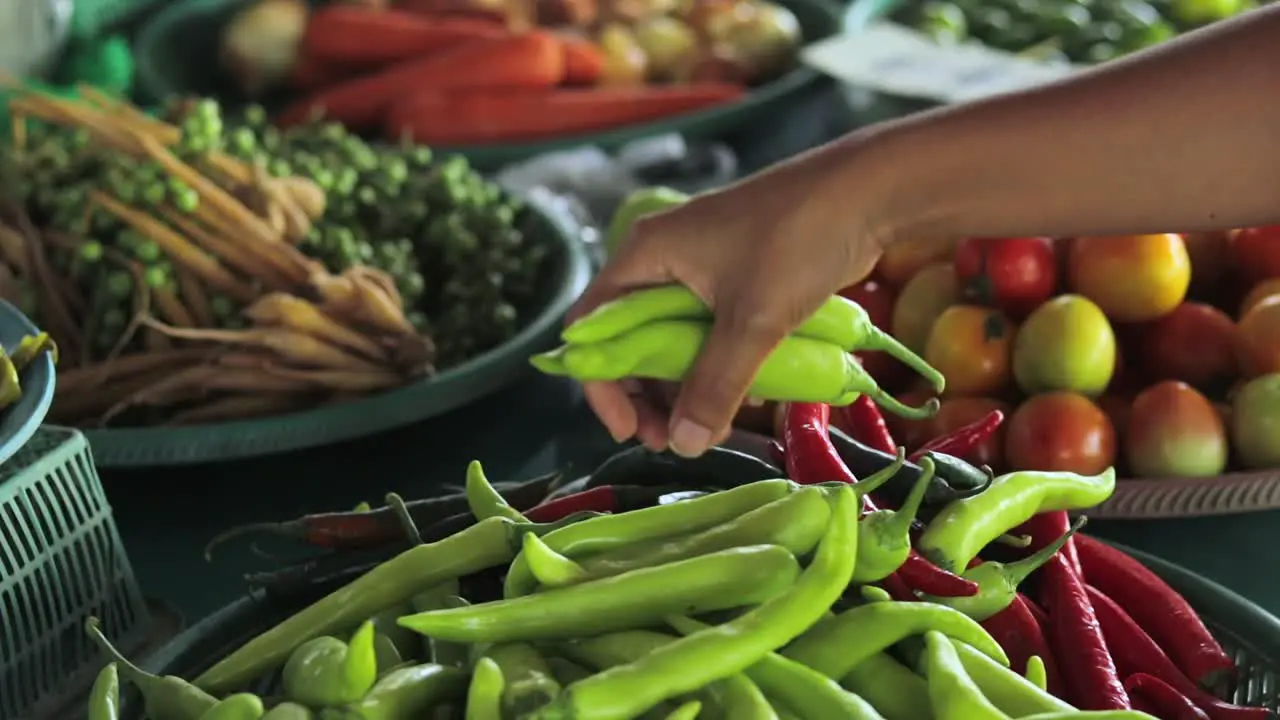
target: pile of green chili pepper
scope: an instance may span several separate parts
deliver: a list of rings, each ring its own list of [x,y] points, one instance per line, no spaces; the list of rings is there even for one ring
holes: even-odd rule
[[[896,519],[866,511],[864,499],[897,473],[905,461],[900,451],[897,462],[859,481],[803,484],[779,477],[626,512],[577,512],[553,522],[532,522],[491,485],[477,462],[466,475],[465,500],[474,524],[441,540],[424,541],[412,509],[392,494],[387,504],[412,546],[255,637],[189,680],[147,673],[116,652],[92,618],[87,629],[109,660],[91,694],[90,718],[148,717],[152,720],[628,720],[633,718],[735,720],[1006,720],[1010,718],[1127,720],[1155,718],[1139,710],[1083,711],[1047,691],[1046,658],[1031,657],[1021,672],[1010,669],[1010,657],[982,623],[1013,604],[1020,580],[1055,559],[1079,526],[1027,558],[1006,563],[974,560],[1000,545],[995,539],[1040,512],[1083,508],[1108,495],[1115,478],[1020,472],[996,478],[980,494],[948,503],[928,524],[915,547],[980,588],[973,596],[934,598],[916,593],[897,599],[877,582],[905,561]],[[505,586],[491,594],[463,595],[467,577],[505,568]],[[926,456],[912,501],[897,512],[912,514],[935,469]],[[120,681],[138,688],[144,707],[120,709]]]
[[[712,310],[696,295],[683,285],[670,285],[636,291],[601,306],[566,327],[561,336],[566,345],[531,358],[532,364],[543,373],[572,377],[581,381],[616,380],[628,377],[678,381],[686,376],[711,330]],[[937,412],[936,399],[921,407],[908,407],[880,388],[851,352],[878,349],[899,360],[928,380],[938,393],[944,389],[943,375],[887,333],[875,327],[865,309],[842,296],[833,296],[770,353],[752,383],[749,395],[764,400],[811,402],[847,406],[864,394],[891,412],[909,418],[925,418]]]

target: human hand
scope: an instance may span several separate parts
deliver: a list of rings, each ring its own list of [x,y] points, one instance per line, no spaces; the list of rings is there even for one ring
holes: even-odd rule
[[[669,448],[682,455],[694,456],[723,439],[761,363],[778,342],[832,294],[870,274],[884,241],[876,221],[843,193],[834,156],[812,155],[783,165],[722,190],[698,196],[677,208],[642,218],[570,314],[570,321],[604,302],[645,286],[682,283],[715,310],[715,322],[697,361],[671,404],[661,402],[661,392],[634,380],[584,383],[587,402],[619,442],[634,436],[654,451]]]

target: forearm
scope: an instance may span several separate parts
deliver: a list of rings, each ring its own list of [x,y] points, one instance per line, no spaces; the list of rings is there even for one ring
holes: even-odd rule
[[[1084,73],[1059,84],[921,115],[870,131],[871,141],[846,144],[859,161],[837,163],[848,172],[834,181],[848,188],[883,193],[888,238],[911,236],[982,236],[1110,234],[1134,232],[1210,230],[1280,221],[1280,7],[1275,5],[1141,55]],[[843,151],[838,144],[828,150],[837,156]]]

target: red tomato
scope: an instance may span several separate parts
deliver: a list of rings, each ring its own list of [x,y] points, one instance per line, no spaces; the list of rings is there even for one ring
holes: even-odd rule
[[[888,283],[873,278],[840,290],[840,295],[857,303],[865,309],[875,327],[890,332],[894,306],[896,301],[896,293]],[[882,388],[891,392],[901,386],[910,375],[910,369],[881,350],[855,353],[862,365]]]
[[[1262,227],[1242,229],[1235,234],[1232,244],[1237,266],[1247,277],[1255,281],[1271,278],[1280,277],[1280,224]]]
[[[1116,435],[1110,419],[1101,409],[1086,397],[1077,393],[1060,391],[1036,395],[1025,401],[1009,418],[1006,437],[1006,459],[1011,470],[1065,471],[1091,475],[1100,473],[1116,461]]]
[[[1150,380],[1180,380],[1202,391],[1216,392],[1227,387],[1237,374],[1237,365],[1232,343],[1235,335],[1235,325],[1225,313],[1207,304],[1184,302],[1167,315],[1152,323],[1144,334],[1144,341],[1141,348],[1144,368]]]
[[[996,307],[1018,318],[1024,317],[1054,294],[1057,282],[1057,260],[1052,239],[1043,237],[1019,238],[971,238],[963,240],[957,245],[954,261],[956,273],[966,299],[984,305]]]

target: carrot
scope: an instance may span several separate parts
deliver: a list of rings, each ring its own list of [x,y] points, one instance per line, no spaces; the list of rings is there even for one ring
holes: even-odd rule
[[[536,140],[610,129],[710,107],[740,98],[745,90],[739,85],[716,83],[630,88],[523,92],[413,93],[391,107],[386,125],[386,133],[394,138],[407,137],[424,144],[457,145]]]
[[[320,111],[331,119],[357,129],[376,127],[383,120],[388,109],[400,98],[413,91],[449,91],[503,88],[547,88],[561,83],[564,73],[564,55],[562,46],[553,36],[543,33],[529,34],[469,42],[435,55],[400,63],[375,74],[355,79],[324,90],[289,107],[277,119],[277,123],[285,127],[307,121]]]
[[[571,37],[562,37],[565,68],[564,84],[570,86],[591,86],[597,84],[603,72],[604,64],[604,54],[597,44],[585,38]]]
[[[428,18],[397,10],[372,11],[352,5],[331,4],[312,14],[302,41],[303,54],[324,66],[347,69],[378,67],[439,52],[467,41],[503,37],[508,33],[502,25],[478,18]]]

